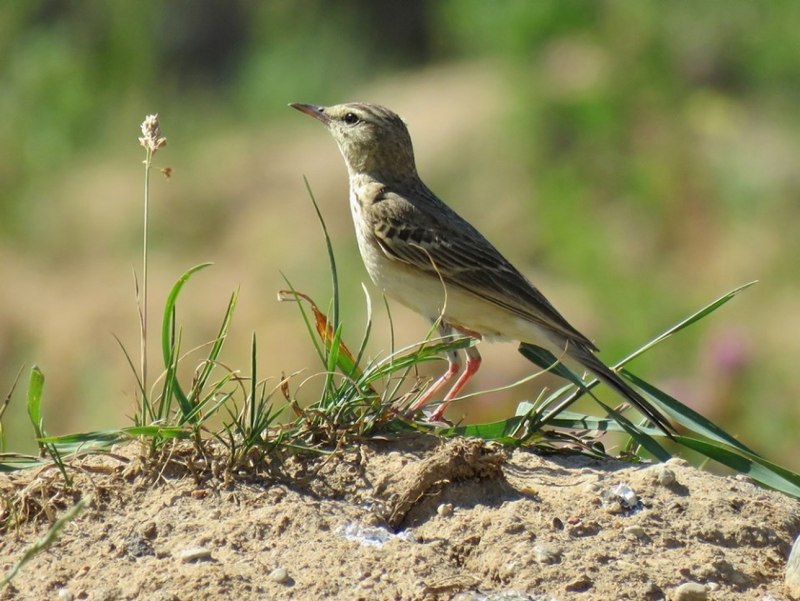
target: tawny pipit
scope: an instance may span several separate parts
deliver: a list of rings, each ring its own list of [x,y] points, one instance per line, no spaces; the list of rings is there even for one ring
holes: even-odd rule
[[[411,139],[405,124],[398,115],[381,106],[364,103],[350,103],[326,107],[295,103],[290,106],[321,121],[336,140],[349,172],[350,204],[360,252],[372,281],[387,294],[439,324],[443,336],[458,332],[474,338],[507,339],[543,346],[557,357],[566,356],[575,360],[613,388],[668,434],[671,428],[665,417],[594,355],[597,348],[590,340],[570,325],[542,294],[471,225],[440,200],[420,179],[416,169]],[[481,356],[473,345],[466,350],[467,359],[465,371],[456,380],[431,419],[439,420],[448,405],[480,366]],[[458,354],[450,353],[448,370],[409,408],[412,414],[428,403],[436,392],[453,379],[461,369]]]

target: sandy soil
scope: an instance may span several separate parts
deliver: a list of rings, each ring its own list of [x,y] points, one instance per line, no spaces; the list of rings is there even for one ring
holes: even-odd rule
[[[138,457],[139,445],[129,445],[111,456],[85,458],[74,463],[75,489],[66,491],[56,469],[0,476],[0,512],[13,507],[18,513],[0,539],[0,569],[7,571],[27,547],[44,534],[52,521],[81,496],[92,497],[88,508],[64,529],[54,544],[22,569],[11,585],[0,591],[0,599],[177,600],[358,599],[457,600],[502,599],[737,599],[784,600],[783,572],[790,546],[800,530],[800,504],[791,498],[758,488],[743,477],[723,478],[696,470],[677,459],[660,465],[636,465],[571,456],[544,457],[525,450],[510,451],[463,438],[446,441],[417,435],[355,444],[326,456],[296,457],[269,466],[262,462],[233,474],[222,468],[221,454],[213,449],[201,460],[186,448],[155,464]]]

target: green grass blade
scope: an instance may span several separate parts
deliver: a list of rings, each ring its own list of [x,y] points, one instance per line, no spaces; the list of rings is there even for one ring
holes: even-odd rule
[[[761,484],[800,499],[800,475],[767,460],[757,455],[713,441],[706,441],[684,436],[676,436],[675,441],[680,444],[720,463],[740,473],[745,474]]]
[[[625,430],[613,419],[601,417],[569,411],[564,411],[547,423],[554,428],[569,430],[590,430],[612,432],[624,432]],[[663,432],[660,430],[651,426],[637,426],[638,430],[643,432],[651,437],[663,436]]]
[[[22,567],[37,555],[50,547],[63,527],[77,516],[85,507],[87,503],[86,499],[82,498],[74,505],[61,517],[55,521],[46,534],[32,545],[26,549],[22,556],[11,568],[0,582],[0,587],[10,583]]]
[[[179,404],[180,410],[179,423],[185,423],[189,420],[188,416],[192,414],[193,408],[192,404],[180,388],[177,372],[180,359],[180,352],[182,336],[182,330],[179,328],[176,334],[172,334],[170,345],[171,351],[170,362],[168,363],[164,378],[164,384],[159,407],[158,416],[158,421],[163,421],[170,418],[173,398],[177,399]]]
[[[489,441],[493,441],[509,445],[515,446],[520,443],[513,435],[517,430],[523,419],[523,416],[515,416],[504,420],[490,423],[463,425],[436,431],[437,435],[448,437],[457,436],[478,438]]]
[[[585,385],[582,379],[565,365],[561,360],[547,350],[535,345],[523,342],[519,346],[518,351],[527,359],[546,371],[548,371],[565,379],[580,388],[584,388]]]
[[[90,445],[97,444],[110,446],[131,438],[126,432],[127,428],[96,431],[72,433],[64,435],[54,436],[49,436],[39,439],[44,443],[57,445],[65,449],[72,447],[78,447],[82,445]]]
[[[187,417],[186,423],[196,423],[194,415],[203,412],[203,421],[207,421],[211,417],[216,414],[219,410],[227,401],[233,397],[234,393],[229,392],[219,395],[220,389],[232,379],[233,375],[229,374],[213,386],[211,391],[204,397],[196,403],[191,413]]]
[[[5,450],[5,439],[3,427],[3,416],[9,405],[21,377],[24,372],[25,367],[23,364],[18,371],[16,376],[8,392],[5,397],[0,403],[0,454]]]
[[[0,473],[9,473],[35,467],[42,467],[51,463],[38,457],[16,453],[0,453]]]
[[[365,285],[362,282],[362,288],[366,301],[366,322],[365,329],[362,340],[355,358],[355,368],[358,368],[363,358],[370,337],[372,326],[372,304],[370,295]],[[353,371],[351,372],[345,372],[348,377],[358,379],[362,376]]]
[[[41,439],[43,443],[56,445],[60,452],[71,453],[108,449],[114,445],[139,437],[144,437],[163,440],[168,439],[185,439],[191,437],[191,432],[186,427],[153,424],[144,426],[138,426],[78,433],[56,436],[49,436]]]
[[[614,367],[614,369],[621,367],[665,340],[674,334],[702,319],[725,304],[737,295],[757,282],[758,281],[751,281],[732,290],[726,293],[686,318],[675,324],[655,338],[619,361]]]
[[[138,426],[123,428],[122,432],[132,437],[137,437],[142,436],[157,439],[186,439],[191,438],[192,432],[185,427],[177,426],[164,426],[156,424],[154,425]]]
[[[249,429],[248,434],[252,434],[255,430],[257,413],[256,409],[258,381],[257,376],[257,342],[256,333],[253,331],[251,343],[251,384],[249,398],[250,407],[249,408]]]
[[[607,414],[611,416],[634,441],[659,461],[664,462],[670,459],[673,456],[667,451],[652,437],[645,432],[644,429],[634,424],[623,415],[598,399],[594,400],[603,407]]]
[[[665,340],[672,335],[705,317],[719,308],[741,292],[757,282],[753,281],[738,287],[726,293],[686,318],[677,323],[649,342],[634,351],[615,364],[612,369],[616,371],[626,364]],[[566,398],[557,404],[555,408],[548,412],[542,420],[541,425],[548,423],[565,409],[580,398],[584,394],[599,384],[599,380],[595,378],[587,383],[583,383]],[[547,369],[546,362],[547,351],[533,345],[522,343],[519,350],[522,354],[539,366]],[[577,385],[572,376],[554,368],[554,372]],[[557,398],[551,395],[551,399]]]
[[[27,398],[27,408],[28,414],[33,426],[36,437],[40,439],[44,436],[43,421],[41,409],[44,381],[44,376],[39,367],[34,365],[31,370]]]
[[[436,343],[427,342],[419,346],[415,345],[399,350],[395,355],[381,361],[375,367],[365,374],[364,381],[370,384],[380,379],[421,363],[432,361],[442,361],[445,354],[451,351],[458,351],[474,345],[478,342],[472,338],[463,337]]]
[[[654,400],[667,413],[682,425],[691,431],[711,439],[717,442],[735,447],[744,452],[757,455],[754,451],[749,448],[706,418],[681,402],[626,370],[622,370],[622,374]]]
[[[184,285],[195,273],[212,265],[214,263],[207,262],[195,266],[186,271],[174,284],[166,300],[162,322],[161,340],[162,344],[162,353],[165,369],[174,371],[173,364],[176,360],[174,344],[172,333],[175,326],[175,316],[177,299]],[[183,415],[191,413],[192,405],[175,378],[170,384],[172,393],[178,401]],[[170,399],[162,399],[162,402],[168,402]]]
[[[192,405],[196,404],[197,399],[206,385],[210,376],[213,371],[227,337],[233,314],[238,298],[238,290],[232,294],[226,309],[221,326],[209,352],[208,358],[200,372],[193,387],[191,403]]]
[[[311,298],[295,289],[284,273],[280,273],[289,288],[289,291],[278,291],[278,298],[279,302],[290,301],[296,302],[312,342],[322,363],[325,364],[326,352],[317,340],[318,331],[313,324],[301,301],[306,300],[315,314],[315,325],[318,321],[316,315],[317,307]]]
[[[142,395],[143,403],[146,408],[145,414],[152,415],[152,411],[149,406],[147,393],[143,383],[135,365],[130,355],[122,342],[116,334],[112,334],[117,343],[122,351],[125,358],[136,380],[138,390]],[[137,420],[142,418],[137,416]]]
[[[339,302],[339,292],[338,273],[334,254],[331,239],[328,232],[326,224],[309,183],[304,175],[304,182],[318,218],[324,235],[331,273],[333,297],[333,301],[332,322],[334,331],[338,328],[340,315]]]

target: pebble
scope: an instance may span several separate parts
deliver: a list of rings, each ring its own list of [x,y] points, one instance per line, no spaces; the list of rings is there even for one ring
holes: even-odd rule
[[[626,527],[624,530],[625,534],[636,538],[642,540],[646,540],[648,537],[643,527],[636,525]]]
[[[583,492],[587,494],[597,494],[601,489],[601,485],[597,482],[589,482],[584,484],[582,488]]]
[[[673,601],[704,601],[708,598],[707,589],[704,585],[694,582],[686,582],[676,588],[672,597]]]
[[[270,572],[269,576],[270,580],[280,584],[283,584],[288,582],[290,578],[286,569],[282,567],[277,567]]]
[[[142,527],[141,531],[141,535],[147,539],[152,540],[156,538],[158,534],[157,524],[153,521],[149,521]]]
[[[441,503],[437,508],[437,515],[444,517],[448,517],[452,515],[454,510],[452,503]]]
[[[559,562],[563,553],[562,549],[556,545],[548,544],[536,544],[533,549],[534,559],[541,564],[554,564]]]
[[[784,581],[787,592],[790,596],[800,598],[800,535],[794,541],[787,563]]]
[[[655,470],[656,482],[663,486],[669,486],[675,484],[677,480],[676,476],[674,471],[665,465],[659,464],[654,468]]]
[[[138,558],[147,556],[151,556],[155,554],[152,543],[137,532],[132,532],[125,542],[125,550],[126,554],[133,558]]]
[[[197,546],[195,547],[188,547],[182,550],[178,555],[178,557],[182,562],[187,563],[191,562],[211,559],[211,551],[206,548]]]
[[[583,574],[565,586],[565,590],[569,592],[584,592],[588,590],[593,587],[593,581],[587,575]]]
[[[73,601],[74,597],[73,593],[67,588],[62,588],[58,590],[57,596],[60,601]]]

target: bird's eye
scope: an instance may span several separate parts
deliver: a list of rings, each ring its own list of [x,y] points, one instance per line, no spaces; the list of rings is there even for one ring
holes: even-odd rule
[[[353,125],[359,122],[359,118],[358,117],[355,113],[350,112],[344,115],[344,122],[350,125]]]

